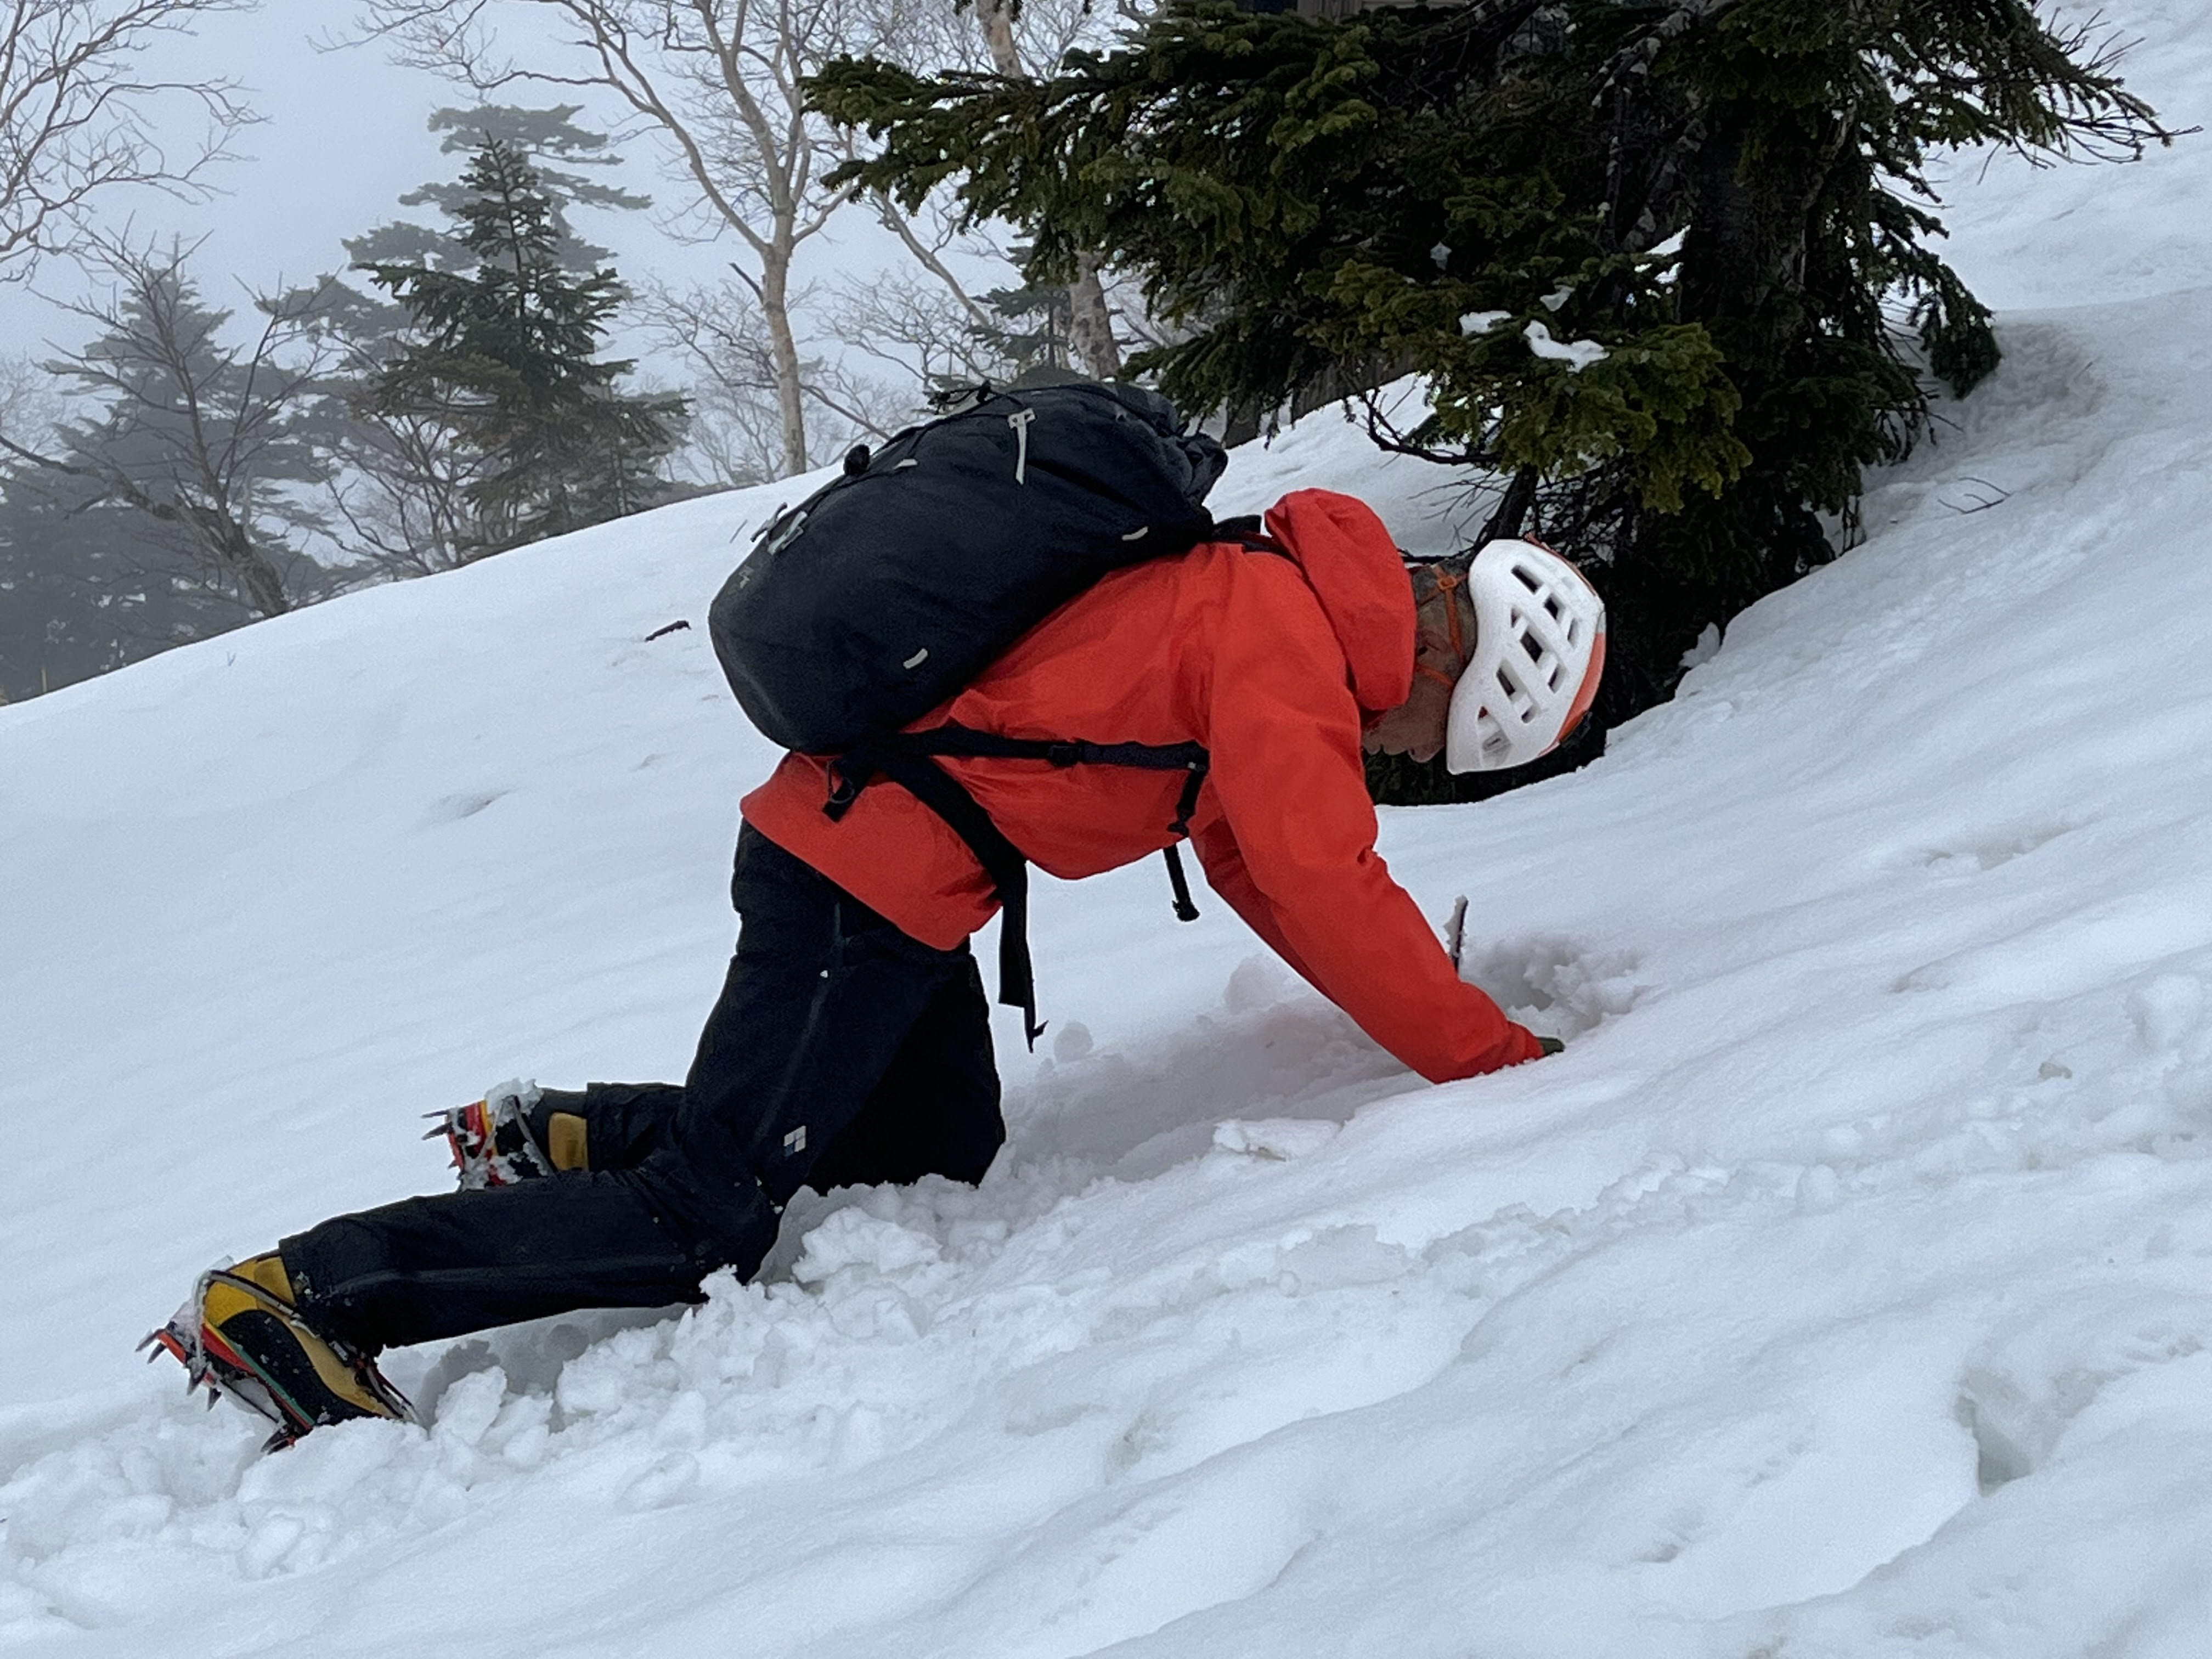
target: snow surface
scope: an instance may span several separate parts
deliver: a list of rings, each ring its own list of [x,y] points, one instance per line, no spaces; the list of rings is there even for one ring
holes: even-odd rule
[[[392,1357],[432,1427],[348,1425],[264,1460],[242,1414],[204,1414],[128,1352],[206,1264],[335,1212],[444,1184],[416,1117],[515,1073],[556,1084],[680,1075],[732,937],[724,889],[737,798],[769,761],[724,691],[698,623],[748,532],[801,484],[690,503],[430,580],[367,592],[0,713],[0,1097],[9,1204],[0,1217],[0,1644],[29,1654],[968,1656],[1391,1655],[1665,1659],[2200,1659],[2212,1650],[2212,310],[2205,143],[2124,170],[1962,175],[1957,255],[1972,281],[2055,308],[2004,316],[2007,367],[1868,500],[1869,544],[1737,621],[1673,703],[1620,732],[1601,764],[1479,807],[1389,814],[1385,851],[1433,915],[1470,896],[1469,972],[1568,1052],[1492,1079],[1425,1087],[1272,962],[1218,903],[1177,928],[1155,866],[1040,892],[1034,934],[1051,1035],[1034,1060],[1002,1026],[1012,1142],[985,1185],[840,1194],[794,1215],[768,1279],[683,1316],[578,1316]],[[1317,482],[1369,495],[1409,545],[1449,544],[1449,495],[1327,414],[1235,463],[1230,506]],[[2113,15],[2148,38],[2140,77],[2186,125],[2212,100],[2212,22],[2178,1],[2133,0]]]

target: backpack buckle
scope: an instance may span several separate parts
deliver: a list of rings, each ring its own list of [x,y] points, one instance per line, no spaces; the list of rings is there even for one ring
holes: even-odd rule
[[[1054,768],[1067,769],[1080,763],[1083,757],[1083,744],[1073,741],[1054,741],[1048,744],[1044,757]]]
[[[828,768],[829,788],[823,809],[823,814],[833,822],[841,820],[857,799],[865,782],[865,778],[856,779],[841,761],[832,761]]]

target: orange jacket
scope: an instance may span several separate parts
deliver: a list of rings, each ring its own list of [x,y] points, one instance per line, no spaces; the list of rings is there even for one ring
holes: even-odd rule
[[[1412,688],[1414,617],[1411,587],[1390,536],[1369,508],[1349,496],[1309,489],[1285,497],[1266,520],[1292,558],[1216,543],[1112,574],[1048,617],[916,730],[947,722],[1014,737],[1206,746],[1212,763],[1192,821],[1192,840],[1211,886],[1291,965],[1392,1054],[1432,1082],[1462,1078],[1537,1057],[1540,1045],[1478,988],[1461,981],[1431,927],[1374,850],[1377,825],[1362,775],[1362,712],[1395,708]],[[826,762],[791,754],[742,806],[752,825],[919,939],[950,950],[982,925],[994,910],[990,879],[952,828],[899,786],[878,781],[836,823],[825,817]],[[991,758],[941,760],[1030,862],[1061,878],[1078,878],[1124,865],[1168,846],[1182,774]]]

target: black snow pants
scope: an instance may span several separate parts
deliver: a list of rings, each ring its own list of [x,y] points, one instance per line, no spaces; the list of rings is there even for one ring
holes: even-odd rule
[[[504,1187],[414,1199],[329,1220],[280,1244],[302,1309],[320,1328],[373,1351],[592,1306],[656,1306],[697,1297],[702,1278],[724,1266],[750,1277],[775,1239],[781,1210],[799,1188],[911,1182],[930,1173],[977,1182],[1005,1139],[985,995],[969,950],[939,951],[915,940],[747,825],[739,837],[732,894],[741,921],[738,945],[684,1085],[594,1085],[556,1102],[586,1119],[588,1167]]]

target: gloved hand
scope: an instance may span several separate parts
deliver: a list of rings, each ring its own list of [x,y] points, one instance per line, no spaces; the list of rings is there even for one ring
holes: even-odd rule
[[[1562,1040],[1553,1036],[1539,1036],[1537,1039],[1543,1055],[1547,1057],[1562,1053],[1565,1045]]]

